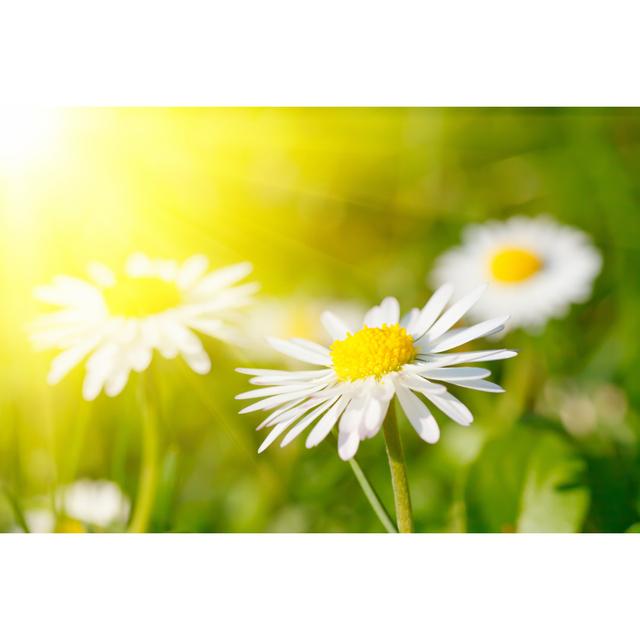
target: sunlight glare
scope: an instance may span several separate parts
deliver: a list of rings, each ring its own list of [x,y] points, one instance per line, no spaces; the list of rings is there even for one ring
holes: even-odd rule
[[[58,116],[56,111],[49,109],[40,109],[25,107],[0,107],[0,169],[5,172],[21,172],[29,165],[38,161],[44,153],[51,147],[58,129]]]

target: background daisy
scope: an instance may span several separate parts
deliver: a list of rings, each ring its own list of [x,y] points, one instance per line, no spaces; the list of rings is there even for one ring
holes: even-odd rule
[[[121,531],[125,528],[130,510],[130,501],[117,484],[108,480],[82,479],[58,489],[52,499],[43,497],[34,500],[35,505],[24,511],[24,518],[26,526],[31,533],[84,533],[88,531],[101,531],[112,530]],[[52,502],[56,503],[53,510]]]
[[[446,252],[437,261],[431,278],[436,285],[451,281],[460,291],[470,290],[480,282],[489,282],[488,292],[470,312],[476,319],[486,319],[495,314],[510,314],[508,328],[523,327],[534,329],[541,327],[551,318],[564,316],[572,303],[584,302],[590,295],[593,281],[601,268],[601,257],[586,234],[574,228],[559,224],[547,216],[532,218],[517,216],[503,222],[493,221],[480,225],[471,225],[464,229],[462,245]]]
[[[207,258],[198,254],[180,263],[175,261],[151,259],[139,252],[128,259],[122,272],[117,274],[102,264],[92,264],[89,269],[90,282],[69,276],[57,276],[51,285],[37,287],[35,294],[37,299],[61,308],[36,320],[32,327],[32,341],[37,349],[56,348],[63,351],[52,362],[48,378],[49,384],[56,384],[74,367],[88,357],[82,393],[85,400],[93,400],[103,388],[108,396],[117,396],[126,384],[131,371],[143,371],[149,366],[154,351],[169,359],[181,355],[195,373],[206,374],[211,368],[210,360],[195,331],[229,342],[237,341],[237,336],[229,320],[231,312],[248,304],[257,287],[254,283],[237,285],[251,270],[250,263],[242,263],[209,272]]]
[[[61,488],[58,494],[59,510],[69,518],[99,529],[107,529],[114,526],[122,529],[126,524],[130,510],[130,501],[117,484],[106,480],[97,480],[81,479],[66,487]]]

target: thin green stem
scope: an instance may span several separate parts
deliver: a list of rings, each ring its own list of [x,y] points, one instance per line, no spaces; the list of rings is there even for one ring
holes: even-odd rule
[[[360,465],[355,458],[350,458],[349,463],[351,468],[364,494],[386,531],[390,533],[397,533],[397,530],[380,499]]]
[[[129,532],[142,533],[148,530],[155,501],[159,474],[159,445],[157,413],[151,399],[148,386],[150,382],[145,375],[146,380],[141,378],[139,388],[139,399],[142,421],[142,458],[139,478],[138,495],[133,514],[129,526]]]
[[[85,443],[86,430],[90,416],[90,404],[84,401],[80,406],[73,425],[73,431],[71,437],[71,443],[68,450],[67,465],[64,481],[69,483],[74,481],[76,477],[78,469],[80,457]]]
[[[13,493],[3,486],[3,491],[8,502],[12,509],[17,523],[25,533],[31,533],[23,510],[19,500]]]
[[[391,401],[383,426],[385,441],[391,475],[398,531],[402,533],[411,533],[413,530],[412,513],[410,495],[402,444],[397,425],[394,401]]]

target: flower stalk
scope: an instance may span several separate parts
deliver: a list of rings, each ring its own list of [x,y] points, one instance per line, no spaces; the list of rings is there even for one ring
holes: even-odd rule
[[[155,501],[159,474],[159,445],[157,413],[150,397],[149,389],[150,383],[147,375],[140,382],[138,395],[142,421],[142,458],[140,470],[137,500],[129,526],[129,532],[136,533],[143,533],[148,530]]]
[[[410,494],[402,444],[397,424],[395,405],[392,400],[383,424],[384,436],[391,475],[398,531],[400,533],[413,533],[413,521]]]
[[[354,457],[349,460],[351,468],[364,494],[381,523],[388,533],[396,533],[398,532],[392,520],[387,512],[375,490],[366,476],[360,465]]]

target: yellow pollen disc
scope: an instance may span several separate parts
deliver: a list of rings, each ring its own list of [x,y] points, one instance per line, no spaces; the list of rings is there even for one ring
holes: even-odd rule
[[[333,367],[340,381],[351,381],[372,376],[378,379],[388,373],[400,370],[402,366],[415,358],[416,352],[411,336],[407,334],[405,329],[396,324],[389,326],[385,324],[379,328],[372,328],[366,327],[342,340],[334,341],[330,348]]]
[[[124,276],[116,281],[116,285],[103,289],[104,298],[109,311],[113,316],[143,317],[160,313],[179,305],[182,301],[180,292],[175,284],[155,277],[134,277]]]
[[[542,268],[543,263],[540,257],[529,250],[517,247],[506,247],[499,250],[491,256],[490,266],[491,272],[495,280],[504,283],[517,283],[526,280],[538,272]]]
[[[76,520],[69,518],[65,518],[58,522],[55,528],[55,533],[86,533],[87,531],[85,526],[80,522]]]

